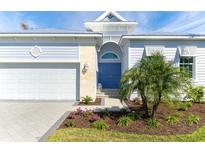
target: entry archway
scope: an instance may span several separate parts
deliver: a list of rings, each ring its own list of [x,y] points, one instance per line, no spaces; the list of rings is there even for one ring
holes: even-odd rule
[[[100,83],[104,89],[118,89],[121,76],[121,56],[122,54],[119,45],[113,42],[107,42],[101,47],[100,52],[98,58],[99,58],[99,62],[98,67],[99,65],[98,79],[98,83]]]

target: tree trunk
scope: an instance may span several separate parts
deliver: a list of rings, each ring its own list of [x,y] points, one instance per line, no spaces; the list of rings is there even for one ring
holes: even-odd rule
[[[152,119],[154,119],[154,116],[159,105],[159,102],[158,102],[154,105],[153,106],[151,116]]]
[[[144,113],[145,118],[148,118],[149,117],[149,113],[148,108],[146,96],[140,98],[142,98],[143,107]]]
[[[156,112],[158,108],[159,104],[161,101],[161,92],[158,97],[158,99],[154,104],[152,109],[151,118],[153,119]]]

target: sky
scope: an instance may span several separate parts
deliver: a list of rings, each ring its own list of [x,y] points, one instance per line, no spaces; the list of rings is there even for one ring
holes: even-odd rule
[[[67,11],[69,12],[47,12],[49,11],[43,12],[38,11],[32,12],[0,12],[0,32],[6,32],[17,31],[21,29],[20,24],[22,22],[27,23],[31,27],[35,29],[41,29],[48,28],[72,30],[79,31],[85,31],[84,24],[85,21],[93,21],[104,12],[96,12],[92,11],[88,12],[81,12],[77,11],[73,12]],[[136,21],[138,24],[138,26],[134,32],[135,33],[142,33],[163,32],[186,33],[205,34],[205,12],[161,12],[163,11],[155,12],[146,11],[142,12],[134,12],[130,11],[128,12],[118,12],[121,16],[130,21]]]

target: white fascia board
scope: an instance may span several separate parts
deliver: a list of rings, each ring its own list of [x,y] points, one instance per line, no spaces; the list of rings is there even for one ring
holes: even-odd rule
[[[35,34],[29,33],[31,34],[27,33],[29,34],[25,33],[14,33],[12,34],[8,33],[6,34],[0,34],[0,37],[90,37],[101,38],[102,36],[102,34],[82,34],[84,33],[80,34],[45,34],[43,33],[39,34],[41,33],[37,34]]]
[[[137,36],[122,36],[122,39],[181,39],[194,38],[190,36],[150,36],[152,35],[148,36],[142,36],[144,35],[140,36],[141,35]]]
[[[163,40],[161,39],[170,40],[187,40],[185,39],[194,40],[205,40],[205,36],[199,36],[183,35],[179,35],[173,36],[175,35],[171,36],[172,35],[168,36],[170,35],[164,36],[159,36],[161,35],[156,36],[150,35],[151,36],[141,35],[137,35],[129,36],[123,35],[125,36],[121,36],[119,43],[120,45],[124,40],[128,39],[131,40],[135,39],[138,40],[136,39],[143,40]]]
[[[120,25],[136,25],[139,23],[132,21],[118,22],[108,22],[110,21],[106,22],[108,21],[103,22],[105,21],[101,22],[94,22],[96,21],[92,22],[93,21],[89,22],[85,22],[85,25],[92,25],[90,24],[95,25],[100,25],[104,24],[113,25],[117,24]]]

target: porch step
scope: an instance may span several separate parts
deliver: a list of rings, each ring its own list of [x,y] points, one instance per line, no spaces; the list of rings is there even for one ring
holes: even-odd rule
[[[101,89],[103,90],[98,90],[96,95],[98,96],[96,97],[105,98],[119,98],[119,89]]]

